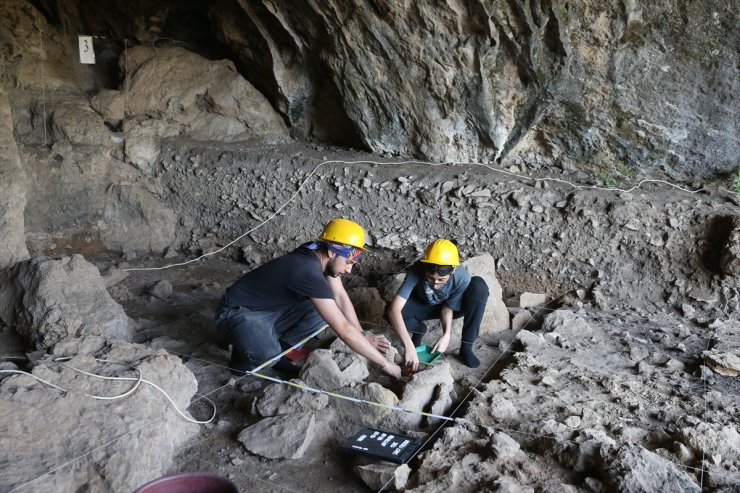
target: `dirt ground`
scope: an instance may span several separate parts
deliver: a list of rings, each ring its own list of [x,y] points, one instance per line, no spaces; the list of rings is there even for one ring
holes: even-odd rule
[[[374,250],[346,285],[377,287],[412,261],[420,251],[413,241],[448,232],[460,233],[462,256],[488,251],[496,257],[497,273],[512,315],[519,313],[518,296],[525,291],[547,293],[548,304],[528,309],[534,316],[525,326],[482,336],[474,348],[482,361],[479,369],[466,368],[456,357],[459,338],[444,357],[455,381],[454,424],[431,426],[415,431],[427,441],[422,452],[409,463],[413,472],[405,488],[410,491],[497,491],[506,477],[515,477],[529,491],[612,491],[629,488],[614,482],[605,470],[578,469],[559,459],[557,444],[579,441],[545,424],[548,420],[567,427],[571,434],[598,428],[619,443],[637,443],[660,456],[706,491],[730,491],[740,483],[740,444],[736,444],[740,387],[736,377],[719,375],[708,368],[701,354],[723,341],[736,351],[739,343],[732,334],[738,317],[738,281],[711,270],[716,256],[709,248],[721,244],[710,225],[738,211],[738,197],[720,192],[689,193],[651,183],[631,193],[588,189],[578,190],[553,182],[527,181],[474,167],[433,168],[425,165],[332,164],[310,177],[311,164],[328,159],[369,158],[360,155],[314,148],[266,149],[262,154],[233,148],[171,147],[159,178],[175,191],[197,190],[201,201],[189,201],[182,193],[171,196],[193,221],[192,236],[181,245],[179,258],[105,256],[91,259],[102,272],[144,266],[159,267],[189,259],[221,247],[244,231],[231,200],[258,221],[280,212],[263,227],[230,248],[189,265],[159,270],[133,272],[109,290],[137,325],[135,341],[180,354],[199,381],[199,393],[208,395],[218,408],[216,419],[202,428],[199,438],[179,454],[171,472],[208,471],[230,478],[242,491],[369,491],[352,468],[358,460],[340,451],[341,442],[357,431],[357,424],[337,420],[330,407],[318,414],[316,435],[302,459],[268,459],[250,454],[236,438],[241,430],[260,419],[254,406],[268,382],[250,377],[236,377],[225,367],[229,352],[214,330],[212,317],[223,290],[250,268],[305,241],[308,230],[317,230],[324,216],[345,214],[364,221],[374,238]],[[456,444],[451,433],[471,425],[504,431],[520,443],[524,457],[504,459],[466,444]],[[400,348],[387,323],[360,317],[366,328],[386,335]],[[178,163],[196,157],[208,173],[165,166],[177,156]],[[567,310],[566,320],[543,332],[542,320],[556,309]],[[156,297],[152,288],[164,279],[174,288],[170,296]],[[211,407],[199,401],[189,409],[196,418],[207,418]],[[404,383],[381,378],[376,380],[400,395]],[[706,452],[716,445],[719,458]],[[704,429],[697,439],[689,431]],[[239,169],[248,179],[239,183]],[[248,172],[239,162],[251,162]],[[284,212],[276,208],[287,201]]]
[[[196,376],[200,386],[198,393],[207,395],[217,406],[218,412],[214,422],[203,427],[200,438],[177,457],[172,473],[196,471],[212,472],[230,478],[241,491],[325,491],[335,488],[345,491],[368,491],[368,487],[351,471],[356,458],[340,451],[341,443],[357,431],[356,427],[334,420],[329,413],[321,419],[315,439],[301,460],[270,460],[250,454],[236,438],[241,430],[259,419],[252,406],[262,387],[269,383],[256,378],[236,376],[226,367],[229,351],[215,330],[212,319],[223,290],[247,270],[245,265],[228,259],[209,259],[190,267],[150,272],[133,272],[111,291],[139,326],[134,341],[164,349],[181,356]],[[502,353],[492,341],[477,343],[476,352],[482,362],[479,368],[471,369],[464,366],[455,356],[460,341],[453,341],[444,360],[451,362],[458,395],[462,396],[484,377],[493,363],[501,360]],[[174,293],[164,301],[150,294],[150,287],[164,279],[171,283]],[[364,321],[366,329],[387,335],[400,350],[400,345],[387,324],[381,327],[378,321]],[[211,406],[197,401],[189,410],[196,419],[207,419],[211,412]],[[382,383],[400,393],[403,385],[384,378]],[[427,336],[432,341],[442,332],[435,326]],[[266,375],[285,378],[279,373],[267,369]],[[327,346],[326,342],[314,341],[311,346],[318,347]],[[506,334],[501,340],[509,342],[512,334]],[[358,403],[358,413],[363,412],[364,405]]]

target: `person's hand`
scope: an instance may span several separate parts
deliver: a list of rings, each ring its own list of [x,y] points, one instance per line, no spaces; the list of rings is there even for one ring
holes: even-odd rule
[[[432,353],[438,351],[443,354],[449,346],[450,338],[450,334],[445,332],[435,344],[432,349]]]
[[[404,350],[404,367],[409,368],[414,372],[418,371],[419,365],[419,360],[418,355],[415,350],[412,351]]]
[[[396,379],[400,379],[402,371],[400,367],[394,363],[389,361],[382,369],[384,373],[388,374]]]
[[[382,335],[378,335],[366,332],[365,337],[380,353],[386,354],[391,347],[390,343],[386,337]]]

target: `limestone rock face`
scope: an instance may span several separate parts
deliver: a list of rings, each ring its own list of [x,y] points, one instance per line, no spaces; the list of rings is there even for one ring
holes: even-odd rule
[[[110,248],[120,251],[136,250],[153,251],[161,252],[171,244],[175,236],[176,214],[164,204],[152,193],[144,187],[137,185],[122,184],[117,186],[112,186],[106,192],[105,197],[110,199],[105,204],[103,210],[103,219],[99,233],[102,242]]]
[[[0,230],[3,236],[0,246],[0,268],[11,266],[16,262],[27,259],[29,255],[25,243],[23,214],[26,203],[26,175],[23,170],[17,146],[13,136],[13,125],[7,93],[0,85]]]
[[[495,261],[493,257],[489,254],[484,254],[466,260],[463,264],[468,270],[471,276],[480,276],[486,283],[489,290],[489,296],[481,325],[481,334],[494,333],[510,329],[509,313],[502,299],[503,290],[496,276]]]
[[[174,212],[166,206],[162,198],[162,186],[141,179],[142,173],[133,166],[111,156],[111,134],[106,131],[107,139],[97,146],[87,145],[74,145],[65,139],[55,142],[48,154],[24,147],[21,151],[21,161],[27,172],[27,194],[35,199],[25,209],[25,236],[30,249],[37,251],[64,251],[65,247],[84,255],[92,255],[102,250],[129,251],[162,251],[173,243],[176,221]],[[97,115],[93,115],[101,126],[105,129]]]
[[[56,259],[41,257],[22,262],[0,274],[0,319],[7,324],[17,324],[17,331],[32,348],[45,349],[69,336],[93,335],[130,340],[131,332],[129,321],[121,306],[112,299],[106,290],[104,282],[97,268],[78,255]]]
[[[0,85],[40,91],[43,87],[47,91],[74,91],[80,88],[86,90],[90,88],[84,81],[92,71],[92,67],[76,65],[68,62],[75,56],[73,45],[66,43],[70,37],[58,32],[50,23],[42,12],[22,1],[4,1],[0,5],[0,40],[5,47],[0,58]],[[63,59],[66,63],[54,63]]]
[[[530,4],[486,3],[469,9],[458,6],[401,2],[379,4],[356,1],[326,0],[308,3],[281,1],[246,4],[218,13],[221,39],[235,47],[236,56],[263,69],[256,77],[289,121],[317,118],[309,102],[320,91],[336,94],[363,144],[374,152],[422,156],[438,162],[501,159],[503,163],[554,164],[559,157],[570,167],[585,159],[597,159],[603,167],[626,179],[635,169],[704,174],[733,170],[738,152],[733,111],[738,97],[737,53],[729,39],[736,39],[737,25],[720,0],[688,5],[678,1],[644,4],[551,2]],[[329,77],[324,88],[307,67]],[[668,45],[682,48],[664,50]]]

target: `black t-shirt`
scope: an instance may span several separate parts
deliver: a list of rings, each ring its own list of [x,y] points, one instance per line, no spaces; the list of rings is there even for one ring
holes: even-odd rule
[[[334,295],[330,285],[322,271],[320,260],[314,252],[302,246],[293,251],[270,261],[247,273],[226,290],[226,298],[225,303],[230,306],[241,306],[257,311],[281,312],[308,298],[334,299]]]

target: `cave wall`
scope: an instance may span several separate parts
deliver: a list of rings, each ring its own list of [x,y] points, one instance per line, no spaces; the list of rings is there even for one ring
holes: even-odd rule
[[[267,97],[297,138],[312,138],[382,154],[416,157],[440,162],[495,161],[507,166],[580,169],[592,172],[659,175],[684,180],[730,174],[737,168],[737,136],[738,53],[735,41],[740,33],[738,17],[726,2],[663,1],[647,3],[628,1],[590,2],[543,1],[411,2],[313,0],[308,2],[225,0],[210,2],[94,2],[82,0],[11,1],[37,11],[49,24],[49,28],[73,58],[77,33],[98,35],[100,67],[65,70],[88,72],[86,78],[78,75],[73,85],[92,91],[104,87],[116,89],[122,86],[120,56],[126,46],[175,44],[210,59],[230,58],[243,76]]]
[[[440,161],[497,161],[497,166],[527,172],[565,172],[630,181],[648,175],[688,181],[721,178],[737,170],[737,51],[733,42],[738,36],[737,16],[719,2],[602,3],[526,2],[447,2],[443,3],[310,1],[306,2],[223,0],[208,2],[185,0],[174,4],[154,1],[11,0],[0,3],[0,84],[7,95],[5,143],[1,171],[11,177],[5,236],[17,239],[6,258],[8,265],[27,255],[23,239],[33,254],[71,250],[88,256],[105,250],[160,251],[180,243],[185,224],[175,224],[181,211],[171,209],[171,191],[159,181],[163,167],[198,165],[161,161],[162,140],[180,138],[203,143],[214,141],[251,146],[306,140],[350,147],[385,156],[395,155]],[[96,65],[81,65],[77,55],[77,34],[95,35]]]
[[[0,229],[3,233],[3,239],[0,243],[0,268],[11,266],[20,261],[27,259],[29,255],[25,242],[24,229],[24,211],[26,203],[26,175],[23,171],[20,157],[17,146],[12,136],[13,125],[7,92],[0,85]]]
[[[262,8],[249,7],[246,1],[238,2],[248,23],[232,22],[232,30],[260,24],[259,37],[268,48],[273,69],[263,66],[278,86],[273,89],[293,119],[302,111],[305,89],[312,81],[294,84],[312,73],[302,68],[318,66],[312,72],[326,74],[341,97],[341,105],[371,152],[416,156],[436,161],[498,160],[503,163],[606,169],[620,168],[674,175],[706,176],[734,170],[738,153],[736,108],[738,88],[737,61],[738,18],[725,2],[660,1],[651,3],[628,1],[592,2],[538,1],[510,2],[436,2],[338,1],[327,0],[307,2],[265,1]]]

